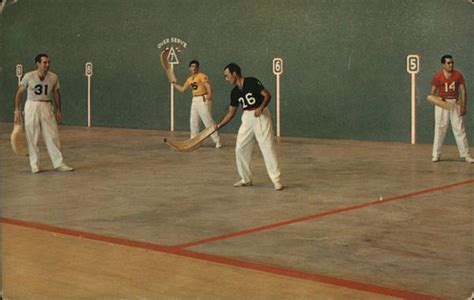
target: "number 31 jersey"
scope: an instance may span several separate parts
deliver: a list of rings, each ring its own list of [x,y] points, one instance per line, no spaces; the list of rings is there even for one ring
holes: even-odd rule
[[[20,85],[27,89],[27,100],[33,101],[46,100],[52,101],[52,91],[60,88],[59,80],[57,75],[53,73],[48,71],[44,79],[42,81],[39,77],[37,71],[32,71],[25,74],[25,75],[21,81]]]
[[[262,104],[264,97],[261,93],[264,88],[263,84],[257,79],[252,77],[245,77],[244,80],[242,90],[236,85],[231,92],[231,99],[230,106],[237,107],[241,103],[243,110],[253,110],[257,108]]]

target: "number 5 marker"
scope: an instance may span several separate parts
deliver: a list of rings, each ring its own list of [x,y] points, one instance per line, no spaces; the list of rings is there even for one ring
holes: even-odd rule
[[[407,55],[407,72],[411,74],[411,144],[416,144],[416,82],[415,77],[419,70],[419,60],[420,60],[418,55]]]

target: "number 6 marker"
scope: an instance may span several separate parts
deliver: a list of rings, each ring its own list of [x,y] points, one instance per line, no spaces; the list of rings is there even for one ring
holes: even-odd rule
[[[273,72],[276,76],[276,120],[277,134],[276,132],[277,137],[280,137],[280,76],[283,72],[283,62],[282,58],[274,58],[273,61]]]

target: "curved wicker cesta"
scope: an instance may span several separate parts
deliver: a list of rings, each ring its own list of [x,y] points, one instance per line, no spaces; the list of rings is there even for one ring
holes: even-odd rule
[[[175,150],[183,152],[188,152],[193,151],[199,148],[204,140],[217,130],[213,127],[213,125],[203,130],[196,136],[190,139],[183,141],[175,141],[167,140],[165,137],[164,141],[169,147]]]
[[[427,100],[433,104],[441,107],[450,111],[454,110],[453,109],[453,106],[449,103],[445,101],[441,98],[437,96],[433,95],[429,95],[427,98]]]
[[[14,124],[14,127],[10,137],[12,149],[17,155],[24,156],[28,156],[28,151],[26,139],[23,127],[23,119],[20,115],[20,117],[19,121]]]
[[[176,77],[169,64],[167,58],[170,50],[168,48],[164,50],[163,50],[160,55],[160,60],[163,68],[170,82],[177,82]]]

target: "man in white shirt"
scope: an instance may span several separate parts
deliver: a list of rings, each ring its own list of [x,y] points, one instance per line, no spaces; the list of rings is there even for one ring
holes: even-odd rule
[[[19,86],[15,98],[15,123],[21,116],[20,106],[22,96],[27,89],[27,100],[25,104],[25,131],[28,147],[30,165],[32,173],[40,173],[39,165],[40,161],[39,149],[37,145],[40,133],[42,134],[51,160],[55,169],[59,171],[72,171],[74,170],[63,162],[63,157],[61,152],[57,124],[61,119],[61,98],[59,90],[60,87],[57,75],[49,71],[50,61],[47,54],[38,54],[35,59],[37,70],[26,73]],[[55,105],[55,116],[53,113],[52,99]]]

